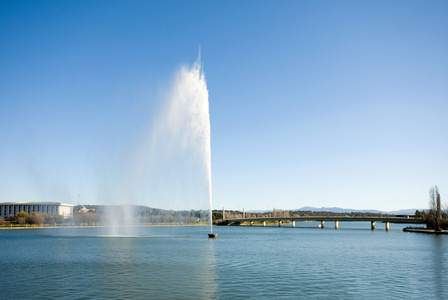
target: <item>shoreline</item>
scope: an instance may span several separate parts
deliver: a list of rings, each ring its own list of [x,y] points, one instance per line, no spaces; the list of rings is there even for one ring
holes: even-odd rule
[[[188,227],[211,226],[208,224],[139,224],[141,225],[119,226],[97,225],[79,225],[57,226],[50,225],[36,226],[0,226],[0,230],[12,230],[33,229],[51,229],[74,228],[105,228],[122,227],[126,228],[143,227],[179,227],[183,226]]]
[[[433,229],[421,228],[415,228],[409,227],[411,228],[403,228],[403,231],[406,232],[422,233],[429,234],[439,234],[437,235],[444,234],[448,234],[448,230],[445,230],[437,231]]]

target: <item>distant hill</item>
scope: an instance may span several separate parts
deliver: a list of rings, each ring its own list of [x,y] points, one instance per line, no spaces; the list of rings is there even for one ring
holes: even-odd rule
[[[307,206],[301,208],[289,210],[292,211],[304,211],[323,212],[346,213],[358,212],[365,213],[376,213],[398,215],[407,215],[414,214],[417,209],[409,209],[405,209],[394,211],[383,211],[371,209],[360,210],[335,207],[319,207],[321,208]],[[248,211],[248,213],[261,213],[270,212],[268,211],[257,211],[253,210],[255,211]],[[278,211],[283,211],[279,209],[278,209]],[[418,209],[419,210],[424,210],[422,209]]]
[[[366,212],[374,213],[391,214],[395,215],[399,215],[414,214],[417,209],[405,209],[394,211],[383,211],[371,209],[360,210],[350,209],[335,207],[323,207],[319,208],[306,206],[298,209],[294,209],[294,211],[315,211],[313,212],[325,211],[339,213],[346,213],[357,212],[368,213]]]

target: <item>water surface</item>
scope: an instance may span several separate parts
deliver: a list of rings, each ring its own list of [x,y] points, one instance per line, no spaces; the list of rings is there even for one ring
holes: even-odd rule
[[[325,229],[316,228],[317,222],[297,223],[297,228],[285,227],[215,227],[214,232],[218,233],[218,240],[206,239],[209,227],[143,227],[122,235],[110,236],[106,228],[4,230],[0,230],[0,242],[2,263],[0,267],[0,294],[3,299],[149,299],[213,299],[282,298],[286,299],[309,298],[337,298],[341,299],[378,298],[447,298],[448,265],[447,261],[448,237],[402,232],[403,226],[391,224],[391,230],[387,233],[380,223],[375,231],[370,230],[370,223],[340,223],[340,230],[335,230],[327,223]]]

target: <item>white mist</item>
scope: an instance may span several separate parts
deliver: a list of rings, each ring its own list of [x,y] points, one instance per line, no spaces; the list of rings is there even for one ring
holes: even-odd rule
[[[177,72],[172,83],[164,97],[161,111],[151,129],[150,142],[151,169],[158,170],[163,173],[168,166],[177,165],[173,167],[176,178],[182,177],[179,184],[175,202],[182,202],[192,209],[204,209],[204,197],[207,202],[210,226],[212,231],[212,193],[210,127],[209,104],[209,94],[199,54],[198,60],[190,67],[183,66]]]

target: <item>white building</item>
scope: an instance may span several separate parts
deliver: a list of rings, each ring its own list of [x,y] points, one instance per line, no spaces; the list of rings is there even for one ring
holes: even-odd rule
[[[49,213],[62,215],[65,218],[73,218],[73,209],[74,205],[69,204],[65,204],[57,202],[5,202],[0,204],[0,216],[7,220],[10,215],[14,215],[21,211],[31,214],[33,212]]]

